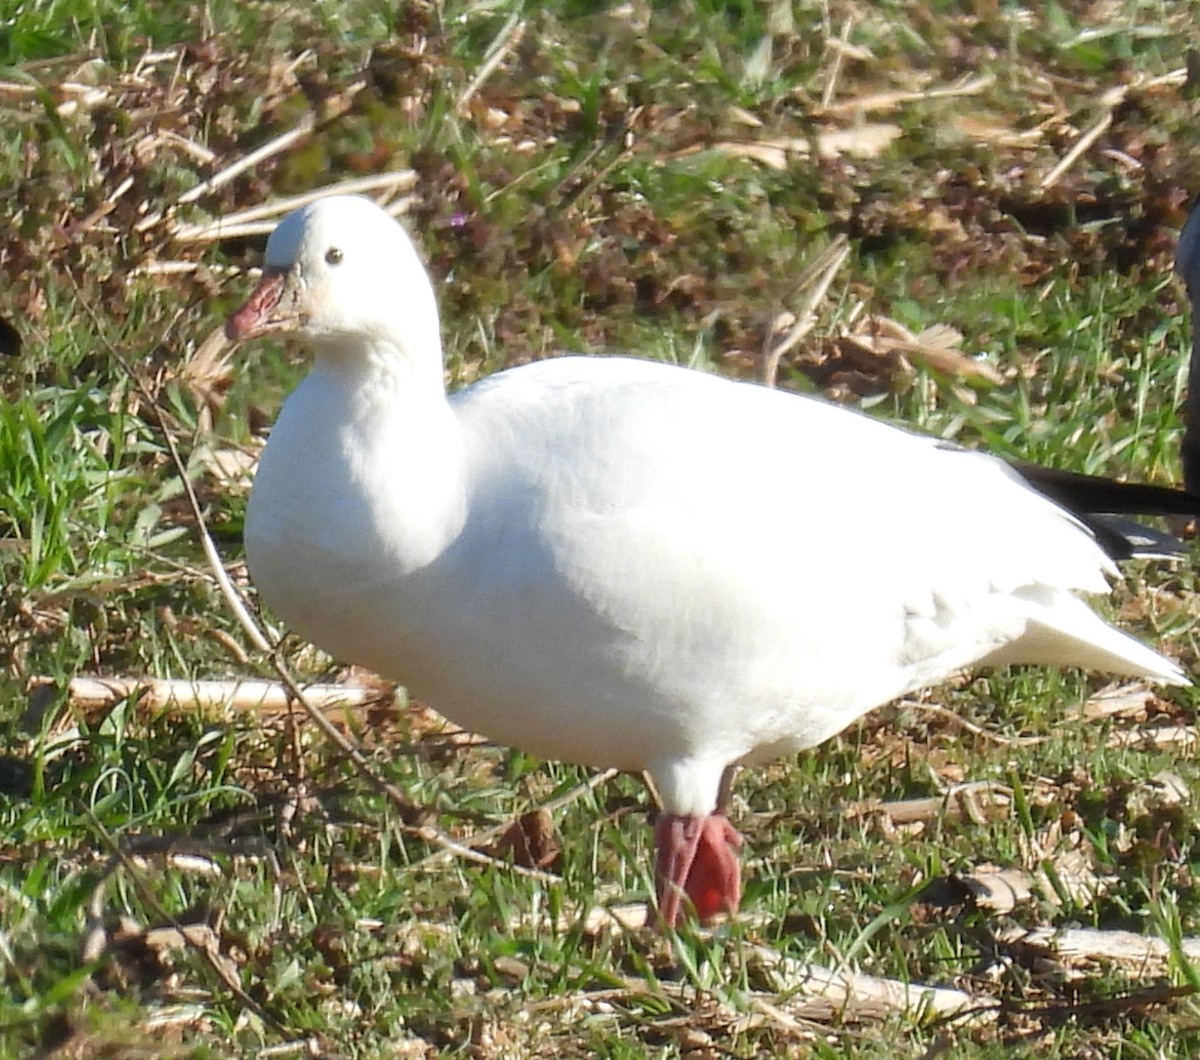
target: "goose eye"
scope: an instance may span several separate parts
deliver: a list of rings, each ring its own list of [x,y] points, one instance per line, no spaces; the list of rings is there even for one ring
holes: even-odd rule
[[[343,259],[343,252],[338,248],[334,247],[326,251],[325,260],[329,265],[338,265]]]

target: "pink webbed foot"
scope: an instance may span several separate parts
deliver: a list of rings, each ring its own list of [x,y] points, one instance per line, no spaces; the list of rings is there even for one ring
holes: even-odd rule
[[[656,824],[656,882],[659,926],[673,927],[677,924],[685,894],[702,924],[720,913],[735,913],[740,903],[741,891],[739,852],[743,840],[724,815],[718,812],[704,817],[683,816],[661,813]]]

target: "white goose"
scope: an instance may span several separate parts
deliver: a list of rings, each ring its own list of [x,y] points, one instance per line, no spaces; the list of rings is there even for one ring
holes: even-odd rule
[[[738,907],[738,835],[721,811],[732,769],[818,745],[873,708],[974,664],[1047,663],[1186,684],[1179,667],[1103,622],[1074,593],[1107,591],[1112,565],[1085,525],[1031,488],[1002,461],[916,436],[830,404],[663,364],[617,357],[564,357],[508,370],[446,396],[436,301],[427,274],[403,228],[366,199],[330,196],[287,216],[269,238],[263,279],[226,327],[234,339],[292,330],[311,340],[316,364],[285,405],[261,460],[245,520],[246,555],[262,599],[298,633],[338,657],[390,675],[466,728],[545,757],[646,773],[662,803],[656,831],[659,918],[674,926],[687,897],[701,919]]]

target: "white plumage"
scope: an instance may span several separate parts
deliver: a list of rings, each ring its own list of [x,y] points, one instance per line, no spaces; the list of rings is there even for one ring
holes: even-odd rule
[[[720,781],[728,768],[817,745],[872,708],[975,663],[1044,662],[1184,682],[1177,666],[1100,620],[1074,593],[1106,591],[1111,565],[1086,528],[991,457],[952,448],[825,403],[662,364],[625,358],[564,358],[513,368],[446,397],[435,300],[425,271],[402,228],[362,198],[327,198],[286,217],[269,240],[264,282],[228,326],[237,338],[291,328],[310,336],[317,364],[284,406],[261,461],[246,518],[246,554],[262,599],[298,633],[335,655],[396,678],[462,726],[545,757],[649,772],[668,818],[704,821],[717,810]],[[683,887],[705,914],[736,904],[736,892],[706,906],[702,878],[689,879],[697,841],[689,832],[690,853],[675,851],[674,879],[659,879],[665,920],[674,921]]]

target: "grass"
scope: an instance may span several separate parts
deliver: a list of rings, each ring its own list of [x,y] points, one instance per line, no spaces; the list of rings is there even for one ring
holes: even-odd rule
[[[1188,349],[1186,299],[1169,273],[1174,236],[1199,180],[1195,81],[1162,78],[1189,65],[1191,5],[1126,1],[1099,17],[1090,5],[681,3],[662,7],[516,3],[172,4],[64,0],[21,5],[0,16],[1,315],[24,339],[0,376],[0,678],[8,743],[0,765],[0,1056],[61,1057],[288,1055],[288,1045],[329,1056],[897,1056],[1189,1056],[1200,1028],[1186,941],[1200,935],[1194,747],[1161,742],[1192,731],[1194,692],[1157,693],[1106,719],[1075,716],[1103,678],[1041,671],[970,675],[924,698],[1004,737],[1040,736],[1035,746],[981,737],[911,703],[884,709],[816,751],[744,776],[734,802],[748,863],[746,916],[711,935],[686,929],[673,940],[589,927],[580,911],[648,893],[647,796],[629,776],[583,791],[584,771],[454,739],[426,710],[391,698],[336,719],[420,814],[400,812],[314,730],[265,713],[120,703],[91,709],[28,688],[29,679],[112,674],[223,680],[269,672],[212,585],[162,426],[183,443],[208,522],[237,575],[246,484],[213,472],[205,452],[254,452],[283,395],[305,369],[298,347],[242,351],[198,381],[195,351],[246,291],[261,239],[185,244],[172,235],[172,215],[191,223],[338,179],[411,165],[420,177],[409,219],[438,281],[452,382],[562,349],[624,350],[749,377],[781,314],[801,307],[800,273],[839,235],[851,245],[806,337],[782,362],[780,384],[870,408],[873,414],[1006,455],[1139,480],[1178,481],[1179,418]],[[917,1014],[798,1009],[797,976],[778,961],[846,964],[871,975],[961,989],[1000,1008],[997,1017],[951,1022]],[[1138,567],[1101,608],[1194,669],[1194,573]],[[574,793],[552,816],[551,882],[441,853],[422,824],[465,838]],[[860,351],[882,317],[916,332],[946,324],[1003,378],[991,386]],[[1081,926],[1166,939],[1164,960],[1133,966],[1023,948],[1012,929]],[[1032,897],[1006,911],[971,902],[961,880],[987,862],[1026,870]],[[190,204],[173,204],[213,172],[307,119],[316,132]],[[997,790],[903,824],[879,804],[940,794],[968,780]],[[821,134],[892,126],[886,147],[821,156]],[[288,641],[291,663],[314,679],[342,674],[334,663]],[[1044,178],[1107,112],[1113,121],[1054,183]],[[746,144],[777,144],[778,169],[746,154]],[[494,48],[508,45],[493,73],[465,96]]]

